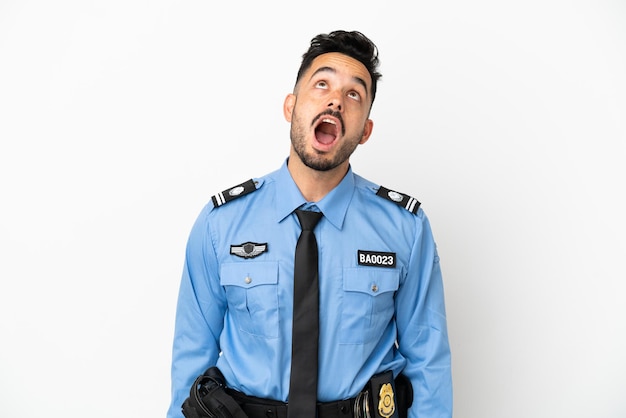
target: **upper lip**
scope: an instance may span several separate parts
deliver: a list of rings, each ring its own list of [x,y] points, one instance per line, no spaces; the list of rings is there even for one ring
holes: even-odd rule
[[[340,132],[343,136],[343,129],[344,131],[342,120],[340,114],[334,115],[332,111],[327,111],[318,115],[313,121],[314,129],[316,129],[323,123],[327,123],[335,126],[335,135],[338,136]]]

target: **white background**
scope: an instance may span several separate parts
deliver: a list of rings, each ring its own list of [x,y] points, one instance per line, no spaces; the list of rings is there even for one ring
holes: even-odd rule
[[[375,125],[373,136],[352,158],[354,170],[368,179],[418,197],[432,222],[443,263],[455,386],[455,418],[626,417],[626,232],[624,196],[626,173],[626,2],[615,0],[445,1],[408,3],[355,1],[326,2],[96,1],[0,0],[0,417],[161,417],[169,402],[169,366],[176,298],[187,234],[199,211],[213,193],[278,168],[289,151],[288,126],[282,116],[282,101],[293,85],[300,58],[314,35],[336,29],[361,30],[379,45],[383,76],[372,115]]]

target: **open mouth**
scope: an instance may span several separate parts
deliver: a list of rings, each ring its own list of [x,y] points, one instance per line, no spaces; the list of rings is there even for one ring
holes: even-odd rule
[[[327,117],[322,117],[319,122],[315,128],[315,134],[316,140],[320,143],[324,145],[329,145],[333,143],[337,137],[338,133],[338,125],[337,121],[333,118]]]

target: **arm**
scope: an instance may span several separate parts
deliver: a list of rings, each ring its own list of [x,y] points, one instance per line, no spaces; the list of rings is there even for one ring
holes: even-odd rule
[[[409,410],[409,418],[452,418],[452,389],[450,348],[448,338],[444,299],[444,292],[439,259],[429,222],[421,209],[416,216],[417,226],[410,262],[405,280],[398,291],[396,302],[399,352],[406,358],[407,363],[403,373],[410,378],[413,387],[414,397],[412,406]]]
[[[172,396],[167,418],[182,418],[181,405],[189,395],[189,390],[195,378],[216,362],[219,354],[219,339],[223,326],[223,321],[226,303],[222,288],[219,283],[218,272],[218,265],[211,239],[208,222],[208,218],[213,206],[208,204],[203,210],[194,224],[187,243],[185,262],[179,292],[175,325],[171,374]]]

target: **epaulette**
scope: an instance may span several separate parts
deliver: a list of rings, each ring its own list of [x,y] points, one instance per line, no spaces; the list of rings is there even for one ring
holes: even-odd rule
[[[391,201],[404,208],[414,214],[416,215],[421,203],[416,199],[408,195],[388,189],[382,186],[380,186],[376,194],[376,195]]]
[[[225,204],[233,200],[243,196],[257,190],[255,181],[251,179],[250,180],[228,189],[215,195],[211,197],[214,207],[216,208]]]

